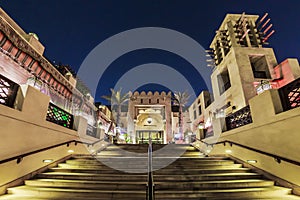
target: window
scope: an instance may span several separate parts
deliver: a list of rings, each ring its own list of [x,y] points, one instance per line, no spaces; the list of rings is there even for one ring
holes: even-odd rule
[[[206,108],[211,104],[211,100],[209,99],[207,100],[206,100],[205,104],[205,108]]]
[[[143,104],[143,99],[141,99],[141,104]]]
[[[159,99],[157,99],[157,104],[159,104]]]
[[[198,106],[199,115],[201,115],[202,114],[201,105]]]
[[[267,60],[265,56],[266,55],[253,55],[249,56],[250,61],[254,77],[254,78],[258,78],[269,79],[271,78],[268,65]]]
[[[196,110],[194,110],[194,121],[197,117]]]
[[[228,70],[227,70],[223,72],[217,76],[218,83],[220,95],[221,95],[227,90],[231,87],[231,86]]]
[[[151,99],[149,99],[149,104],[151,104]]]

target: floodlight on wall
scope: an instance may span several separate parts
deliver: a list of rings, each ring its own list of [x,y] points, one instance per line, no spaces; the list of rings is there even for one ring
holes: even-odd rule
[[[43,162],[45,163],[49,163],[53,162],[53,159],[44,159]]]
[[[229,154],[232,153],[232,150],[225,150],[225,153]]]
[[[257,160],[247,160],[247,163],[252,164],[258,163],[257,162]]]
[[[74,150],[68,150],[68,153],[74,153]]]

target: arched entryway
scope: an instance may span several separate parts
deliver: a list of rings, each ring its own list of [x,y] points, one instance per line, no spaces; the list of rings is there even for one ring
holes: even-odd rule
[[[160,144],[165,143],[165,124],[163,118],[160,111],[158,110],[151,109],[147,109],[141,112],[140,112],[138,116],[137,115],[137,120],[135,124],[136,136],[136,143],[139,144],[148,143],[150,138],[151,138],[153,143],[157,143]]]

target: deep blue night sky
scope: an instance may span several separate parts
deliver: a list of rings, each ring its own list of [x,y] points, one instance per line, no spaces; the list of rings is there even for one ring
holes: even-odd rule
[[[289,57],[300,59],[300,14],[299,10],[300,0],[288,0],[284,1],[278,0],[248,0],[244,1],[222,0],[211,0],[207,1],[193,0],[186,1],[172,0],[151,1],[139,0],[116,1],[80,0],[1,0],[0,5],[26,32],[35,32],[46,48],[45,55],[49,60],[71,65],[73,69],[77,70],[85,58],[92,49],[107,38],[123,31],[140,27],[162,27],[175,30],[190,36],[207,49],[226,13],[237,13],[258,14],[262,16],[265,12],[269,13],[275,32],[269,41],[274,50],[279,63]],[[199,78],[195,74],[191,66],[178,56],[161,50],[144,49],[131,52],[117,59],[108,69],[102,81],[101,89],[96,93],[96,100],[101,100],[99,96],[109,94],[109,88],[113,87],[119,77],[133,66],[154,62],[161,63],[175,68],[188,79],[196,91],[200,93],[203,87]],[[144,89],[152,88],[148,84]],[[163,89],[156,85],[154,89]]]

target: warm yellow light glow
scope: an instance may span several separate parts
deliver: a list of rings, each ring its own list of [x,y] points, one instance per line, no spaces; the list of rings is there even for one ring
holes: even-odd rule
[[[205,128],[203,123],[200,123],[198,126],[199,129],[204,129]]]
[[[49,163],[53,162],[53,159],[46,159],[42,161],[45,163]]]
[[[253,164],[257,163],[257,160],[247,160],[248,163]]]
[[[230,150],[225,150],[225,152],[229,154],[233,152]]]
[[[74,150],[68,150],[68,153],[74,153]]]
[[[212,151],[209,149],[207,149],[206,152],[209,153]]]

